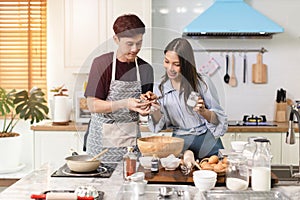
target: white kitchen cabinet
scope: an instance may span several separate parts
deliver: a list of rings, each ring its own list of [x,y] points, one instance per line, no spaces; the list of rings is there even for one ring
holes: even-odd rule
[[[285,143],[286,135],[286,133],[282,133],[282,164],[291,165],[289,164],[299,165],[299,141],[300,143],[299,137],[299,133],[295,133],[296,139],[296,143],[292,145],[288,144]]]
[[[222,137],[221,138],[222,141],[225,149],[232,149],[231,146],[230,142],[233,141],[248,141],[248,137],[256,137],[261,136],[265,137],[269,139],[271,143],[271,152],[273,156],[272,163],[273,164],[280,164],[282,159],[281,158],[281,133],[271,133],[267,132],[261,133],[234,133],[228,132]]]
[[[248,137],[257,137],[262,136],[260,137],[265,137],[270,140],[270,145],[271,153],[273,157],[272,160],[272,164],[281,164],[281,133],[274,133],[264,132],[262,133],[236,133],[236,140],[243,141],[248,141]]]
[[[224,134],[221,138],[223,145],[225,149],[231,149],[231,141],[235,141],[235,137],[237,135],[234,133],[228,132]]]
[[[62,166],[65,162],[64,158],[71,155],[71,148],[78,152],[78,153],[82,153],[82,143],[84,132],[70,131],[34,131],[34,169],[38,169],[42,165],[45,163],[50,163],[57,167]]]
[[[151,34],[150,30],[151,24],[151,0],[142,0],[144,1],[136,0],[90,0],[89,1],[83,0],[65,0],[65,49],[64,47],[65,55],[65,67],[71,67],[80,68],[80,71],[88,72],[93,58],[105,52],[110,51],[114,48],[115,45],[112,39],[113,34],[113,28],[112,30],[113,23],[118,16],[125,14],[132,13],[137,15],[142,19],[149,31],[147,30],[143,41],[143,48],[139,55],[149,62],[151,61],[151,49],[149,48],[151,43]]]

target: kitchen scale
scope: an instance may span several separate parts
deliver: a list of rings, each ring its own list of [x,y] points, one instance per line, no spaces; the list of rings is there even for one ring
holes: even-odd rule
[[[52,177],[82,177],[86,178],[91,177],[106,178],[110,178],[110,177],[114,171],[117,166],[117,163],[101,163],[97,170],[90,172],[75,172],[69,169],[69,167],[65,164],[57,170],[50,176]]]

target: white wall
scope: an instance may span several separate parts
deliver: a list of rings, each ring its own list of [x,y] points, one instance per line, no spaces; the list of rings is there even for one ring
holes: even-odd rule
[[[299,81],[300,67],[298,66],[300,62],[300,26],[299,22],[300,14],[300,1],[294,0],[288,0],[284,1],[280,0],[247,0],[246,2],[259,11],[280,25],[284,28],[284,33],[276,35],[270,40],[261,39],[257,40],[203,40],[191,41],[194,47],[198,49],[204,48],[209,49],[259,49],[263,47],[269,51],[263,55],[263,61],[268,67],[268,84],[254,84],[251,82],[252,64],[256,63],[256,53],[247,53],[248,64],[247,75],[248,80],[246,84],[242,83],[242,57],[237,53],[235,54],[236,62],[236,74],[238,81],[238,86],[234,88],[224,83],[223,78],[225,73],[224,54],[218,53],[195,53],[197,65],[199,67],[206,63],[210,56],[215,58],[222,66],[212,78],[217,86],[222,103],[230,119],[235,120],[241,120],[244,114],[252,114],[256,115],[265,114],[268,120],[273,120],[276,90],[282,87],[287,90],[287,97],[293,100],[300,99],[300,92]],[[183,0],[152,0],[153,9],[152,24],[155,27],[162,27],[167,29],[163,31],[159,30],[156,37],[153,37],[153,43],[158,48],[164,47],[172,38],[180,36],[182,29],[200,14],[192,12],[194,8],[205,10],[215,1],[211,0],[189,0],[188,2]],[[162,61],[162,57],[154,52],[153,56],[153,60]],[[161,64],[156,64],[156,70],[160,75],[163,71]],[[169,9],[169,14],[162,14],[158,11],[163,8]],[[181,12],[184,7],[186,12],[177,13],[178,7]]]
[[[256,63],[256,53],[247,53],[248,63],[248,79],[246,84],[242,84],[242,58],[236,53],[236,74],[238,81],[238,86],[233,88],[223,83],[224,69],[224,56],[219,53],[203,54],[195,53],[198,67],[206,63],[209,56],[215,57],[222,66],[212,78],[218,88],[222,103],[230,119],[235,120],[241,119],[243,114],[252,114],[256,115],[265,114],[268,120],[273,120],[276,90],[282,87],[287,90],[287,97],[293,99],[300,99],[300,90],[298,79],[300,72],[298,65],[300,62],[300,28],[298,20],[300,17],[300,1],[296,0],[245,0],[253,7],[267,16],[280,25],[284,27],[284,33],[276,35],[270,40],[209,40],[193,41],[193,44],[202,48],[242,48],[257,49],[264,47],[269,51],[263,55],[263,61],[268,67],[268,83],[260,85],[251,83],[251,68],[252,64]],[[152,19],[152,28],[153,33],[152,42],[152,46],[144,45],[144,49],[151,48],[154,50],[152,57],[156,80],[160,77],[163,72],[161,65],[162,61],[162,53],[160,52],[163,48],[172,38],[181,36],[182,29],[200,13],[195,13],[191,10],[201,4],[201,9],[204,10],[212,4],[214,0],[152,0],[152,16],[146,20]],[[65,39],[64,32],[65,28],[64,15],[64,1],[58,0],[51,0],[49,3],[48,22],[49,20],[48,33],[48,87],[50,88],[64,83],[70,90],[72,95],[78,77],[73,73],[79,70],[78,68],[65,66],[64,57],[64,47]],[[157,11],[161,8],[169,8],[170,13],[163,15]],[[181,13],[176,13],[176,7],[185,7],[187,12]],[[116,11],[121,12],[121,4]],[[111,25],[102,28],[111,28]],[[113,7],[117,4],[109,4]],[[84,1],[86,4],[90,1]],[[107,13],[108,14],[111,19],[111,14]]]

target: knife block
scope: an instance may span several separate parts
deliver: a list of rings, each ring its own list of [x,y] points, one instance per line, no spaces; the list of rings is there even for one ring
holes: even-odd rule
[[[282,102],[278,103],[276,101],[275,110],[275,116],[274,121],[279,122],[286,122],[287,120],[287,104],[286,102]]]

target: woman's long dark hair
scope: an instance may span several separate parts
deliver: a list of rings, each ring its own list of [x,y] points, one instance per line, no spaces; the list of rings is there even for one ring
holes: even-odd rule
[[[198,88],[198,82],[199,80],[205,84],[206,86],[206,84],[201,77],[200,74],[197,73],[193,50],[191,44],[186,39],[182,38],[177,38],[173,40],[165,47],[164,54],[169,51],[172,51],[178,54],[180,65],[180,71],[182,75],[182,77],[180,87],[180,92],[184,91],[184,96],[185,102],[186,102],[191,91],[195,91],[199,93],[200,93],[200,88]],[[166,73],[163,77],[162,81],[159,86],[159,88],[161,92],[162,95],[163,93],[163,84],[169,79]]]

